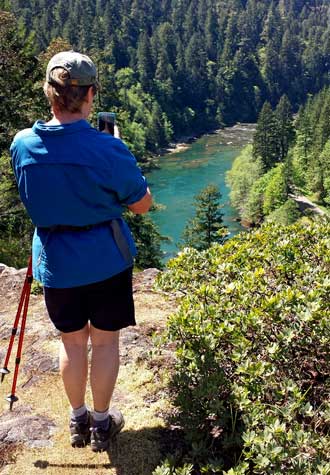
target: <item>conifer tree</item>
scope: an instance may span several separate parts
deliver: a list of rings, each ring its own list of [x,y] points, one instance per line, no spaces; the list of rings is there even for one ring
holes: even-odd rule
[[[225,34],[225,41],[221,57],[221,63],[225,64],[231,61],[234,55],[237,48],[237,37],[239,37],[239,33],[237,29],[237,18],[234,13],[230,15],[227,26]]]
[[[253,143],[253,155],[260,158],[264,167],[264,171],[268,171],[274,164],[280,160],[280,150],[278,136],[278,127],[276,118],[269,102],[265,102],[259,116]]]
[[[272,1],[270,6],[268,12],[267,16],[264,22],[264,28],[262,32],[261,37],[267,45],[272,40],[274,48],[278,52],[281,45],[283,24],[282,24],[280,15],[275,1]]]
[[[213,242],[223,243],[227,234],[225,226],[223,224],[223,214],[221,210],[222,206],[220,205],[221,193],[215,185],[210,184],[202,190],[199,194],[195,196],[194,204],[195,210],[195,216],[190,220],[188,222],[183,232],[183,245],[193,247],[199,250],[203,250],[209,248]]]
[[[155,96],[161,107],[172,120],[176,134],[201,131],[203,126],[212,127],[223,120],[227,124],[239,121],[253,121],[266,98],[274,107],[283,93],[287,94],[295,110],[305,99],[306,93],[319,91],[330,80],[328,75],[330,31],[326,21],[329,10],[326,0],[307,3],[301,0],[222,0],[215,2],[211,0],[161,0],[68,0],[1,0],[0,8],[12,11],[18,19],[18,30],[26,38],[32,32],[35,37],[34,46],[36,55],[45,50],[51,40],[60,35],[71,43],[74,48],[90,54],[105,49],[111,52],[111,58],[103,62],[115,65],[115,73],[122,68],[131,67],[138,75],[144,92]],[[143,45],[143,38],[150,42],[152,59]],[[242,107],[236,106],[242,92]]]
[[[205,31],[206,49],[207,47],[208,58],[213,61],[217,61],[217,54],[219,39],[219,32],[216,14],[215,9],[213,3],[209,7],[207,11]]]
[[[268,93],[269,99],[272,104],[276,104],[278,101],[281,94],[280,86],[281,78],[282,73],[280,60],[278,52],[275,47],[274,43],[271,39],[267,44],[265,50],[265,63],[263,68],[264,72],[264,78],[268,89]]]
[[[315,144],[317,151],[322,151],[323,148],[330,136],[330,94],[329,90],[328,90],[321,108],[320,113],[319,119],[317,124],[315,124]]]
[[[138,268],[143,269],[154,267],[160,269],[163,267],[161,259],[163,255],[161,249],[161,241],[165,239],[159,232],[157,227],[149,215],[135,215],[129,211],[125,213],[125,218],[132,232],[137,248],[138,252],[135,263]]]
[[[23,39],[19,35],[17,22],[12,14],[4,11],[0,11],[0,156],[3,151],[8,149],[11,139],[18,129],[26,127],[32,119],[34,108],[35,97],[39,95],[39,91],[35,93],[34,83],[40,79],[38,76],[40,72],[29,41],[24,45]]]
[[[139,37],[138,45],[137,50],[137,68],[139,75],[140,81],[143,87],[147,89],[151,87],[154,73],[153,60],[151,52],[150,41],[148,36],[146,32],[142,32]]]
[[[277,123],[278,130],[279,150],[279,161],[284,161],[288,153],[289,147],[293,143],[295,135],[295,130],[294,130],[292,113],[290,101],[288,99],[286,95],[283,95],[280,100],[276,108],[275,112],[275,116]]]
[[[313,128],[311,120],[310,110],[311,106],[311,102],[310,97],[306,105],[300,107],[296,124],[296,147],[298,154],[299,161],[302,168],[303,173],[305,173],[307,168],[308,163],[308,159],[312,145],[313,139]]]
[[[301,76],[301,40],[289,29],[287,29],[284,34],[282,39],[282,43],[279,55],[279,59],[281,66],[281,71],[282,79],[281,90],[286,92],[291,97],[292,103],[296,104],[301,101],[305,94],[305,90],[297,82]]]

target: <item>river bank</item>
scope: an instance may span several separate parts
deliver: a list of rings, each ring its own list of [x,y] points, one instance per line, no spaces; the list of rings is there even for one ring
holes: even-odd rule
[[[170,143],[169,146],[161,151],[160,156],[173,153],[178,153],[186,150],[190,148],[192,143],[204,136],[217,135],[221,134],[225,140],[224,144],[229,145],[237,144],[239,141],[246,140],[246,133],[254,133],[256,129],[256,124],[252,123],[238,123],[233,126],[213,130],[200,134],[188,135],[179,137],[176,141]],[[247,143],[252,143],[252,138]]]

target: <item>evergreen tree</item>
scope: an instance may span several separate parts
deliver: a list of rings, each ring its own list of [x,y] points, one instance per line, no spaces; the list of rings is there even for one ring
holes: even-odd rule
[[[195,215],[187,224],[183,232],[183,245],[193,247],[199,250],[208,249],[212,243],[223,243],[227,233],[222,221],[223,215],[221,210],[222,206],[220,205],[221,193],[215,185],[209,185],[197,195],[196,194],[194,203],[195,211]]]
[[[279,60],[281,67],[281,91],[285,91],[290,96],[293,103],[297,105],[305,95],[304,87],[301,87],[299,78],[301,77],[301,41],[296,35],[292,33],[291,29],[287,29],[283,36],[282,43],[279,55]]]
[[[324,101],[321,108],[319,117],[318,122],[315,126],[315,144],[317,151],[321,152],[323,148],[330,136],[330,94],[328,90],[324,98]]]
[[[152,106],[151,113],[151,120],[150,125],[149,132],[147,136],[147,140],[149,141],[149,145],[150,149],[158,150],[158,149],[166,144],[164,121],[163,113],[158,103],[154,102]]]
[[[319,198],[324,204],[330,205],[330,138],[325,145],[322,152],[319,157],[317,171],[317,175],[319,184],[318,188]]]
[[[270,101],[273,105],[277,103],[281,94],[281,88],[280,86],[282,73],[280,60],[279,55],[272,40],[267,43],[265,50],[265,63],[263,68],[264,72],[264,79],[268,89],[268,95]]]
[[[17,23],[13,15],[4,11],[0,11],[0,154],[9,147],[10,142],[17,129],[26,127],[33,119],[35,93],[34,84],[39,78],[38,76],[40,72],[29,40],[25,45],[17,30]]]
[[[237,17],[234,13],[230,15],[227,26],[225,34],[225,41],[221,57],[221,63],[225,64],[231,61],[233,58],[237,48],[237,37],[239,34],[237,28]]]
[[[311,120],[311,116],[309,112],[310,106],[310,97],[309,100],[305,106],[303,106],[299,109],[298,118],[296,124],[297,125],[296,132],[296,144],[294,152],[298,162],[299,162],[299,173],[301,177],[305,175],[308,167],[309,157],[313,141],[313,129]]]
[[[163,255],[161,249],[161,243],[165,238],[161,236],[158,229],[149,215],[135,215],[129,211],[125,213],[125,218],[132,232],[138,253],[134,263],[138,268],[143,269],[154,267],[160,269],[163,267],[161,259]]]
[[[146,89],[150,88],[152,84],[154,73],[153,59],[152,56],[149,38],[145,31],[140,34],[138,43],[137,52],[137,68],[142,86]]]
[[[278,52],[280,48],[282,39],[283,30],[283,24],[281,20],[280,14],[275,1],[272,1],[271,3],[264,22],[264,26],[263,30],[261,34],[261,38],[265,44],[272,42],[274,49]]]
[[[205,34],[206,46],[208,57],[211,61],[216,61],[217,59],[219,49],[220,37],[218,25],[217,18],[213,2],[210,4],[207,10],[206,22],[205,27]]]
[[[241,42],[248,52],[255,52],[255,46],[259,41],[263,19],[263,13],[262,9],[265,7],[261,3],[256,0],[248,0],[245,10],[241,13],[238,22],[238,28],[240,32],[242,37]]]
[[[283,95],[280,100],[275,110],[275,118],[277,122],[278,131],[279,149],[279,160],[283,162],[286,157],[290,146],[293,142],[295,137],[295,130],[294,130],[292,113],[290,101],[288,99],[286,95]]]
[[[189,39],[191,38],[193,34],[199,32],[198,17],[196,13],[198,8],[198,0],[192,0],[188,2],[188,7],[185,13],[183,20],[183,27],[184,33],[183,37],[186,43],[188,43]]]
[[[278,124],[274,113],[269,102],[265,102],[260,113],[253,142],[253,155],[260,158],[264,167],[264,171],[268,171],[274,164],[280,160],[280,152],[278,132]]]
[[[107,0],[102,14],[105,44],[109,44],[113,40],[114,36],[120,25],[120,5],[114,0]],[[99,8],[101,7],[96,7]]]

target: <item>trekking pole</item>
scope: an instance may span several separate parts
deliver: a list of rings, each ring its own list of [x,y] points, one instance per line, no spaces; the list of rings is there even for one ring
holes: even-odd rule
[[[4,378],[10,371],[8,368],[8,365],[14,341],[17,331],[18,325],[26,295],[27,287],[28,283],[27,278],[30,273],[30,260],[22,291],[19,304],[14,323],[8,348],[5,360],[4,365],[2,369],[0,369],[1,378],[1,382],[3,382]]]
[[[13,403],[17,401],[18,397],[15,395],[18,373],[22,350],[25,328],[31,288],[32,280],[33,282],[32,271],[32,259],[30,256],[27,271],[17,311],[7,352],[3,368],[0,369],[1,377],[1,382],[2,382],[6,374],[10,373],[8,365],[15,337],[16,336],[19,322],[23,307],[23,313],[16,356],[15,365],[15,369],[11,392],[11,394],[5,398],[10,404],[10,410],[12,410]]]

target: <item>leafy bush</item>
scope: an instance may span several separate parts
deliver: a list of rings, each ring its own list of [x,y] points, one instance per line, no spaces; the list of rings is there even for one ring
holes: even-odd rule
[[[241,474],[330,474],[330,405],[329,401],[330,385],[329,371],[330,349],[330,298],[330,223],[293,224],[289,227],[267,224],[257,230],[239,235],[223,245],[215,245],[202,253],[188,248],[168,264],[168,272],[162,274],[158,283],[163,289],[183,296],[178,310],[168,321],[167,340],[176,343],[176,370],[172,379],[174,403],[178,410],[178,417],[191,448],[190,454],[196,473],[236,475]]]
[[[246,215],[246,204],[249,193],[253,185],[263,174],[261,161],[253,157],[252,152],[252,145],[247,145],[240,154],[234,161],[231,170],[226,173],[226,181],[230,189],[230,198],[232,206],[233,206],[239,210],[241,216]]]
[[[301,217],[301,213],[297,204],[294,200],[288,199],[283,205],[276,209],[266,217],[266,222],[271,222],[283,225],[288,225],[292,224],[297,221]]]
[[[266,216],[276,209],[283,205],[287,199],[288,194],[287,190],[287,186],[284,174],[284,164],[281,163],[268,172],[266,176],[269,174],[269,180],[266,188],[264,193],[263,210],[265,216]]]
[[[182,467],[177,468],[176,469],[174,460],[166,459],[162,465],[158,467],[153,471],[152,475],[192,475],[193,465],[189,464],[186,464]]]

